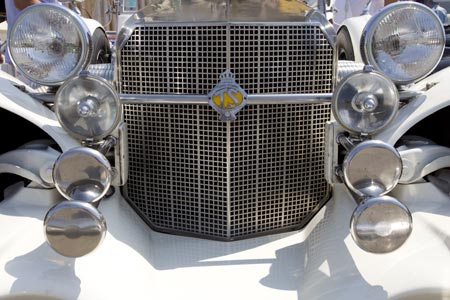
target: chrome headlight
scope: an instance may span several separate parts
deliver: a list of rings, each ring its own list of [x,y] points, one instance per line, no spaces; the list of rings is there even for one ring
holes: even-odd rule
[[[81,257],[95,250],[103,242],[107,229],[106,222],[104,216],[93,206],[87,203],[78,201],[63,201],[50,209],[46,215],[44,221],[44,230],[48,244],[57,252],[62,255],[69,257]]]
[[[59,85],[69,78],[79,73],[88,64],[91,53],[91,38],[88,28],[80,18],[75,13],[61,5],[51,4],[31,5],[18,15],[15,23],[11,27],[8,46],[11,60],[20,72],[27,78],[34,82],[42,85],[53,86]]]
[[[87,202],[94,204],[101,200],[106,194],[112,182],[112,169],[108,160],[99,152],[93,149],[85,147],[81,147],[71,149],[65,152],[59,157],[55,163],[53,171],[53,178],[57,189],[66,199]]]
[[[382,197],[369,198],[362,201],[358,206],[353,213],[350,225],[352,237],[358,246],[364,250],[374,253],[387,253],[398,249],[408,238],[412,231],[412,217],[410,212],[406,206],[394,198],[387,196],[380,196]]]
[[[375,69],[385,73],[388,76],[397,84],[407,84],[418,80],[428,75],[438,64],[442,56],[445,46],[445,32],[440,20],[432,10],[421,4],[407,1],[409,2],[399,2],[388,6],[373,16],[364,29],[361,42],[362,55],[365,63],[372,65]]]
[[[343,168],[344,181],[349,188],[358,195],[364,197],[374,197],[385,194],[392,190],[398,183],[402,172],[402,161],[400,156],[396,149],[390,145],[380,141],[374,140],[368,140],[357,145],[344,157]]]
[[[332,100],[332,111],[337,121],[347,130],[354,133],[365,133],[370,134],[382,129],[390,123],[396,115],[398,110],[399,97],[397,89],[393,82],[381,73],[372,70],[367,65],[362,72],[356,72],[341,80],[337,87]]]
[[[108,82],[102,78],[84,73],[69,80],[59,88],[55,98],[55,111],[59,121],[69,134],[81,140],[99,140],[107,136],[116,128],[121,116],[121,108],[119,96],[112,86]]]

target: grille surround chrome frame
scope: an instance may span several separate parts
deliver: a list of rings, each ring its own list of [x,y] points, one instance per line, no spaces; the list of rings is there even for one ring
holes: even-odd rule
[[[158,138],[162,137],[172,139],[171,135],[176,133],[167,134],[158,131],[158,127],[170,126],[164,122],[172,121],[170,115],[164,121],[155,123],[157,128],[154,132],[146,131],[143,134],[142,130],[147,130],[150,118],[143,115],[135,117],[133,110],[129,111],[124,111],[125,122],[129,123],[128,128],[128,141],[130,145],[129,154],[130,165],[129,170],[131,180],[129,179],[127,185],[124,186],[123,193],[127,200],[147,224],[154,229],[158,231],[205,238],[228,241],[235,240],[274,233],[288,231],[302,228],[314,215],[329,198],[330,194],[330,187],[325,178],[324,165],[325,159],[324,157],[325,153],[324,149],[319,152],[317,161],[320,161],[319,165],[322,170],[317,184],[321,187],[316,189],[320,190],[320,197],[316,196],[313,201],[307,200],[300,200],[300,205],[306,205],[307,209],[301,218],[296,219],[293,223],[285,223],[266,227],[261,230],[247,231],[252,225],[248,223],[242,225],[244,228],[236,233],[235,229],[230,228],[230,219],[235,218],[233,210],[233,199],[231,196],[235,187],[229,184],[224,187],[224,193],[228,196],[219,201],[212,199],[207,206],[219,203],[224,207],[223,213],[219,213],[216,220],[212,217],[200,224],[201,216],[196,222],[205,227],[212,226],[209,228],[204,228],[200,230],[194,229],[188,226],[182,225],[193,221],[190,214],[195,215],[197,214],[191,210],[196,205],[193,200],[189,200],[186,206],[179,198],[177,201],[178,208],[172,211],[166,207],[171,200],[162,200],[164,193],[172,193],[173,189],[179,188],[179,182],[183,181],[180,174],[186,171],[187,177],[188,185],[193,183],[189,183],[193,177],[195,182],[199,176],[190,174],[196,165],[202,165],[199,169],[208,167],[208,159],[201,161],[200,158],[198,163],[192,160],[187,165],[186,170],[180,172],[175,177],[176,184],[167,184],[165,192],[161,192],[161,199],[155,199],[148,195],[144,195],[142,199],[137,198],[131,194],[144,190],[143,194],[147,194],[150,189],[148,185],[139,186],[136,182],[140,180],[139,176],[146,177],[154,175],[153,171],[132,174],[139,168],[145,165],[144,169],[153,163],[160,164],[153,169],[163,168],[165,164],[177,164],[180,158],[161,159],[157,157],[156,159],[148,158],[148,155],[164,156],[166,154],[161,150],[147,150],[153,147],[161,147],[164,143],[151,146],[139,145],[136,141],[142,138],[145,143],[152,143],[153,134]],[[134,32],[134,28],[141,26],[152,28],[156,26],[167,26],[171,27],[184,26],[225,26],[228,33],[230,26],[287,26],[314,27],[315,32],[319,31],[322,37],[322,41],[327,41],[322,46],[327,47],[328,55],[326,60],[327,66],[326,77],[327,87],[318,89],[314,87],[308,90],[302,90],[290,91],[292,90],[270,92],[266,90],[262,93],[258,90],[253,90],[248,93],[248,104],[244,109],[244,112],[239,112],[236,126],[239,126],[240,122],[247,122],[249,117],[245,110],[251,110],[266,107],[271,107],[275,110],[279,107],[288,107],[294,110],[304,110],[308,114],[308,108],[323,106],[324,116],[321,117],[320,122],[315,118],[308,119],[312,124],[321,126],[320,133],[322,135],[314,147],[325,147],[325,123],[330,119],[331,113],[331,109],[329,105],[331,98],[331,93],[334,86],[336,74],[337,58],[335,54],[335,49],[331,41],[333,37],[329,37],[321,24],[317,22],[300,23],[286,22],[277,22],[273,23],[259,22],[214,22],[192,23],[149,23],[145,22],[128,29],[124,32],[130,35]],[[207,95],[209,86],[203,90],[189,91],[177,94],[170,90],[163,92],[159,92],[155,93],[155,91],[142,89],[138,90],[129,90],[125,89],[119,84],[120,96],[124,107],[141,107],[135,110],[147,110],[143,107],[152,107],[156,109],[160,109],[165,106],[177,107],[182,110],[185,107],[192,107],[203,108],[209,112],[207,117],[210,127],[217,128],[218,117],[211,107],[207,106],[208,100]],[[223,69],[219,69],[215,70],[209,79],[211,88],[215,86],[219,81],[218,77],[226,68],[230,68],[232,65],[230,58],[230,47],[229,34],[227,34],[226,42],[223,46],[226,52],[226,61]],[[118,83],[122,82],[123,78],[122,74],[124,61],[121,58],[121,51],[126,45],[129,38],[122,38],[117,53],[118,62],[122,62],[117,65],[116,79]],[[212,141],[218,136],[213,136],[222,134],[229,139],[225,142],[227,149],[222,151],[215,159],[220,159],[220,155],[224,155],[228,157],[234,154],[230,147],[230,129],[224,132],[220,129],[213,129],[217,131],[211,137]],[[276,200],[271,204],[267,204],[265,210],[258,212],[263,215],[268,214],[272,210],[285,209],[276,205]],[[168,176],[157,174],[160,178],[145,179],[146,184],[153,185],[152,180],[160,182],[162,178],[168,178],[172,180],[174,174],[170,171]],[[178,224],[166,224],[164,218],[171,219],[164,214],[173,214],[179,215]],[[190,119],[189,114],[182,116],[177,116],[178,120],[185,118],[187,122],[200,122],[201,118],[195,119],[196,112],[192,116],[194,119]],[[225,165],[227,181],[230,181],[232,167],[228,161]],[[236,217],[243,219],[254,219],[255,217],[243,216],[247,214],[246,209],[238,207],[237,210],[243,212],[243,215]],[[220,229],[215,232],[212,227],[217,226],[223,226],[215,223],[219,223],[226,218],[224,228]],[[195,128],[192,132],[187,133],[188,139],[200,132],[203,134],[203,129],[197,132]],[[285,155],[275,148],[269,149],[269,153],[278,151],[278,154],[272,154],[276,156]],[[141,151],[147,153],[136,159],[134,151]],[[265,169],[260,169],[261,173],[265,172],[268,174],[272,172],[271,165]],[[156,208],[157,213],[148,213],[153,209],[152,206],[160,206],[164,208]],[[273,178],[267,181],[262,180],[262,184],[270,185],[272,180],[277,181]],[[283,135],[291,134],[286,129],[278,128],[279,131],[283,131]],[[255,197],[249,205],[254,207],[258,201]],[[249,209],[248,214],[257,214],[258,210]],[[301,179],[304,180],[309,178],[308,176],[316,173],[312,173],[308,175],[302,175]],[[239,82],[239,71],[237,80],[240,85],[245,87],[246,83]],[[180,147],[177,151],[184,155],[184,149]],[[193,145],[187,144],[187,155],[191,155],[188,148]],[[247,136],[246,141],[251,144],[254,142]],[[202,143],[196,143],[193,147],[201,147]],[[215,214],[215,208],[209,212],[211,216]],[[295,163],[295,159],[291,160],[287,159],[288,163]],[[240,205],[246,207],[247,204],[238,201]],[[287,115],[290,113],[287,109],[282,115]],[[248,193],[248,191],[238,190],[241,193]],[[299,142],[306,144],[311,142],[305,140],[304,142]],[[190,124],[179,127],[184,129],[184,126],[190,127]],[[232,125],[227,124],[226,127],[231,128]],[[301,57],[307,61],[305,55]],[[202,142],[209,143],[209,139]],[[136,75],[143,72],[137,71]],[[308,130],[299,134],[305,134]],[[146,60],[139,62],[143,64]],[[294,215],[298,212],[291,212]],[[303,117],[299,116],[297,118],[301,119]],[[305,195],[309,192],[305,190]],[[269,207],[275,205],[276,208]],[[139,121],[143,124],[138,125]],[[159,223],[162,219],[163,224]],[[157,186],[155,190],[160,189]],[[297,205],[293,203],[292,207]],[[246,129],[242,129],[244,133]],[[313,41],[309,40],[310,44]],[[129,189],[134,184],[136,185]],[[222,164],[221,168],[224,168]],[[210,188],[215,189],[215,187]]]

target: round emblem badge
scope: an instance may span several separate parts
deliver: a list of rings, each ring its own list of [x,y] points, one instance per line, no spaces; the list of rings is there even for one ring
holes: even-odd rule
[[[234,75],[230,70],[226,70],[225,72],[220,75],[220,81],[211,91],[208,95],[209,103],[210,106],[219,113],[220,120],[225,121],[232,121],[236,120],[236,114],[246,105],[247,101],[247,95],[245,91],[235,82]]]

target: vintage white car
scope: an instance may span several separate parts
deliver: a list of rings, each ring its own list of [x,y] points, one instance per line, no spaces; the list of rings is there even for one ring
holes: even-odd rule
[[[99,23],[86,19],[64,5],[38,4],[24,9],[10,29],[8,51],[14,65],[14,76],[0,71],[0,121],[4,136],[0,158],[0,299],[54,300],[177,299],[450,299],[450,136],[448,132],[450,111],[450,68],[433,71],[441,61],[446,39],[442,24],[429,8],[413,2],[402,2],[385,8],[366,28],[363,64],[338,60],[337,33],[327,20],[325,0],[311,6],[292,0],[265,1],[253,0],[155,0],[141,10],[134,1],[112,1],[117,37],[111,44]]]

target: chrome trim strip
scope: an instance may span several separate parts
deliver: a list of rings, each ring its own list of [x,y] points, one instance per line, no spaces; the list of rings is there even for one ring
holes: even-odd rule
[[[231,212],[231,156],[231,122],[226,122],[226,195],[226,206],[227,212]],[[227,213],[226,220],[227,225],[226,232],[226,236],[231,239],[231,213]]]
[[[326,103],[331,102],[332,93],[326,93],[324,94],[262,94],[248,95],[248,104],[252,105],[257,104],[272,104],[277,103],[281,104],[310,103]],[[133,104],[142,104],[146,103],[163,104],[208,104],[208,99],[207,95],[144,95],[122,94],[120,96],[122,103]]]
[[[281,206],[280,204],[281,218],[281,223],[285,223],[286,199],[287,176],[288,175],[287,164],[286,162],[289,161],[288,152],[288,131],[284,131],[283,142],[283,149],[284,147],[283,155],[283,159],[284,163],[282,164],[283,170],[283,177],[281,185],[282,185]],[[288,115],[288,111],[286,110],[284,114],[285,116],[284,126],[285,128],[289,128],[288,119],[289,121]],[[308,164],[311,165],[310,161]]]
[[[200,109],[198,106],[195,111],[196,113],[196,124],[197,132],[196,136],[197,144],[197,151],[196,155],[197,161],[197,189],[201,191],[201,186],[202,184],[201,180],[202,170],[202,166],[201,161],[202,163],[201,142],[201,136],[200,132],[201,122]],[[200,204],[202,200],[201,198],[201,194],[199,193],[197,197],[198,204],[199,202]],[[201,215],[202,209],[200,205],[199,204],[197,211],[198,214]],[[199,226],[201,226],[200,223]]]
[[[115,170],[119,172],[113,178],[112,186],[122,186],[126,184],[128,177],[128,163],[129,159],[128,152],[128,131],[126,123],[123,122],[118,125],[116,136],[118,137],[118,146],[114,147]]]
[[[331,23],[328,20],[324,14],[318,11],[312,11],[308,16],[308,21],[313,24],[318,23],[329,43],[333,45],[336,43],[337,37],[337,33],[335,29]]]
[[[231,33],[230,35],[231,28],[231,24],[227,23],[229,24],[224,25],[226,26],[226,66],[227,70],[231,70]]]
[[[217,26],[231,26],[236,25],[259,26],[268,26],[272,25],[287,26],[308,26],[315,25],[320,27],[324,26],[320,20],[314,20],[316,19],[307,22],[295,21],[289,22],[285,21],[277,22],[266,22],[244,21],[228,21],[208,22],[210,21],[202,22],[163,22],[146,23],[138,24],[133,28],[142,27],[194,27]]]
[[[174,164],[173,162],[176,157],[174,154],[173,148],[172,135],[169,134],[167,137],[168,139],[168,146],[167,150],[169,154],[170,159],[169,164],[169,186],[171,187],[170,192],[170,198],[169,203],[170,211],[174,212],[175,203],[174,205],[175,200],[175,196],[173,186],[174,188]],[[172,131],[173,126],[173,122],[170,118],[167,120],[167,124],[169,132]],[[174,227],[176,222],[175,223],[175,218],[173,213],[171,214],[170,215],[170,222],[172,227]],[[171,113],[172,109],[172,108],[168,109]]]

